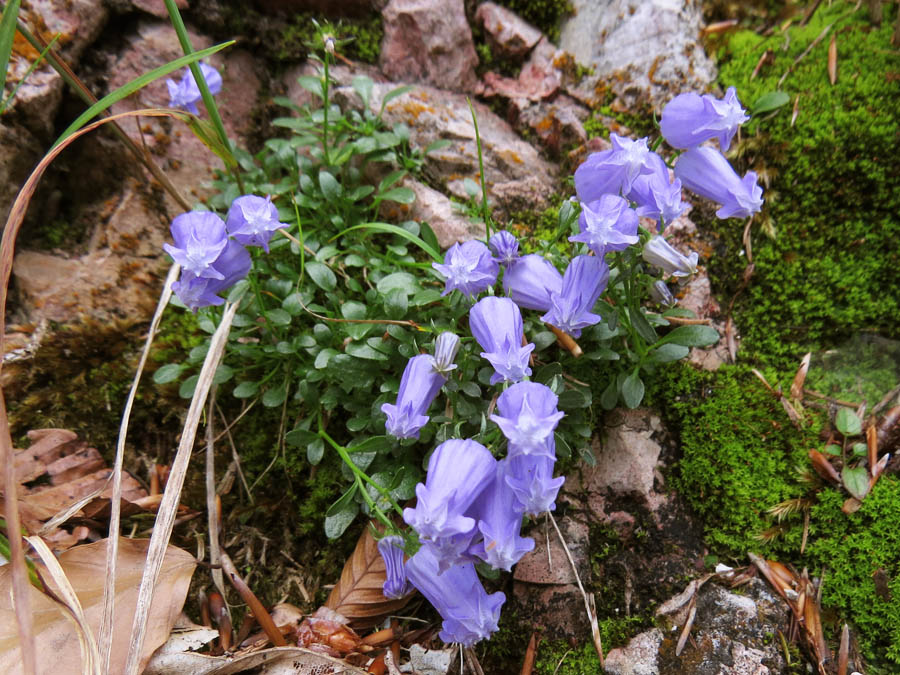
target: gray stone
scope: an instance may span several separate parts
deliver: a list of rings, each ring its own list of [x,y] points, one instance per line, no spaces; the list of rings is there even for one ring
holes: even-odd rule
[[[428,83],[447,89],[468,92],[474,91],[477,83],[475,68],[478,62],[470,28],[466,19],[463,0],[390,0],[382,12],[384,23],[384,36],[380,58],[381,69],[389,78],[406,82]]]
[[[657,653],[664,638],[663,634],[658,628],[654,628],[631,639],[626,647],[613,649],[605,656],[605,672],[611,675],[659,675],[660,673],[657,663]]]
[[[162,19],[168,19],[169,15],[165,5],[164,0],[131,0],[131,3],[134,8]],[[175,4],[179,10],[185,10],[189,8],[188,0],[175,0]]]
[[[518,111],[518,126],[532,131],[551,155],[558,156],[564,147],[585,144],[588,139],[583,124],[589,113],[586,109],[567,96],[561,95],[551,101],[541,101],[530,105]]]
[[[497,49],[500,53],[510,57],[522,57],[539,42],[542,36],[541,32],[510,10],[492,2],[483,2],[476,10],[475,18],[483,27],[493,47]]]
[[[42,155],[42,146],[27,129],[14,123],[5,121],[0,126],[0,223],[5,223],[10,209],[20,188],[24,183]]]
[[[633,109],[638,102],[647,102],[658,108],[675,94],[688,90],[703,91],[715,80],[716,72],[713,62],[706,55],[698,39],[702,21],[701,4],[685,0],[574,0],[575,14],[564,21],[561,28],[560,47],[574,55],[577,61],[595,68],[594,75],[585,79],[578,88],[584,98],[596,103],[597,84],[607,83],[623,107]]]
[[[482,223],[470,221],[444,194],[414,179],[406,179],[403,185],[412,189],[416,196],[415,202],[408,205],[385,201],[382,205],[382,215],[392,222],[407,220],[428,223],[434,232],[441,248],[445,249],[456,243],[484,237],[485,230]]]

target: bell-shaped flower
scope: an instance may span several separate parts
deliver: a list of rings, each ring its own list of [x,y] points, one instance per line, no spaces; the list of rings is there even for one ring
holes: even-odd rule
[[[449,372],[457,368],[455,361],[456,356],[460,347],[460,337],[449,331],[444,331],[438,335],[435,341],[433,366],[435,371],[446,377]]]
[[[507,267],[513,264],[519,256],[519,245],[516,237],[506,230],[500,230],[490,237],[488,244],[496,262]]]
[[[403,538],[397,535],[390,535],[384,537],[377,542],[377,548],[384,562],[386,579],[383,585],[382,593],[386,598],[395,599],[401,598],[412,592],[413,587],[406,574],[404,559]]]
[[[268,253],[268,243],[275,230],[288,227],[286,223],[280,223],[277,209],[269,197],[265,198],[253,195],[245,195],[234,199],[226,217],[226,226],[229,233],[234,239],[247,246],[261,246]]]
[[[234,285],[238,281],[246,276],[251,266],[251,257],[244,247],[234,240],[227,240],[224,248],[208,268],[208,272],[215,272],[219,278],[199,277],[184,269],[180,280],[172,284],[172,289],[185,306],[195,313],[200,307],[221,305],[224,301],[218,294]]]
[[[666,283],[661,280],[656,280],[650,287],[649,291],[651,299],[661,305],[671,307],[676,304],[676,300]]]
[[[174,242],[174,246],[167,243],[163,243],[164,250],[187,272],[195,276],[221,280],[225,276],[212,266],[229,242],[224,221],[214,213],[202,211],[192,211],[175,217],[170,227]]]
[[[415,508],[406,508],[403,513],[404,521],[416,530],[422,540],[432,540],[470,534],[475,531],[476,521],[464,515],[476,498],[492,482],[496,468],[496,460],[484,446],[472,440],[450,439],[439,445],[432,454],[429,460],[425,483],[419,483],[416,487],[417,502]]]
[[[618,195],[630,192],[636,178],[641,174],[652,172],[648,162],[650,151],[647,145],[647,137],[635,141],[611,133],[612,149],[597,153],[592,153],[576,170],[574,178],[578,199],[582,202],[593,202],[607,194]]]
[[[201,94],[190,68],[187,68],[181,80],[177,83],[171,79],[167,79],[166,83],[170,99],[169,106],[183,109],[194,114],[198,114],[197,102],[201,99]],[[212,95],[218,94],[222,87],[222,77],[216,69],[201,61],[198,65]]]
[[[635,181],[631,191],[627,194],[627,198],[639,205],[636,211],[638,216],[652,218],[659,222],[661,231],[663,225],[670,223],[682,214],[688,208],[688,204],[682,200],[681,181],[677,179],[670,183],[668,168],[660,156],[655,153],[651,153],[648,162],[654,171],[647,174],[641,174]]]
[[[656,235],[645,244],[642,254],[643,259],[649,264],[659,268],[666,274],[678,277],[687,277],[697,272],[698,252],[693,252],[686,257],[669,244],[662,236]]]
[[[533,382],[520,382],[509,387],[498,397],[497,406],[498,414],[492,414],[490,419],[498,425],[509,442],[508,455],[541,455],[555,458],[554,430],[565,414],[557,409],[558,397],[545,385]]]
[[[444,642],[451,643],[457,642],[468,647],[482,639],[490,637],[497,629],[501,608],[505,601],[505,596],[501,591],[488,595],[479,578],[472,563],[454,565],[441,573],[438,560],[430,548],[423,546],[406,564],[407,575],[413,584],[441,615],[443,622],[439,636]]]
[[[748,217],[759,211],[763,204],[762,189],[757,182],[757,174],[749,170],[742,180],[721,153],[710,147],[698,147],[684,153],[677,160],[674,169],[676,177],[680,179],[684,187],[721,205],[716,214],[721,219],[732,217]]]
[[[591,311],[601,294],[606,288],[609,277],[609,267],[603,259],[595,256],[580,255],[572,259],[563,277],[561,292],[551,297],[551,308],[541,319],[545,322],[575,337],[580,337],[582,329],[599,322],[602,318]]]
[[[564,477],[553,478],[555,458],[544,455],[514,455],[506,458],[500,462],[500,469],[507,485],[513,492],[516,498],[517,509],[529,515],[535,516],[546,511],[555,510],[555,500],[562,485],[565,481]]]
[[[509,298],[488,296],[476,303],[469,312],[469,322],[472,333],[478,343],[485,351],[481,352],[481,356],[489,361],[496,371],[490,380],[491,385],[501,381],[517,382],[530,375],[529,358],[535,344],[529,343],[523,346],[524,336],[523,320],[518,306]]]
[[[446,252],[443,264],[432,263],[432,267],[445,278],[445,289],[441,295],[446,295],[454,290],[458,290],[468,298],[472,298],[492,285],[496,280],[499,269],[498,263],[492,258],[491,253],[487,246],[481,241],[474,240],[455,244]]]
[[[515,304],[522,308],[544,311],[548,311],[551,306],[551,297],[561,291],[562,283],[562,276],[553,264],[540,255],[534,254],[529,254],[518,259],[516,264],[506,270],[503,281],[504,289]]]
[[[727,151],[734,136],[740,126],[749,119],[739,101],[734,87],[729,87],[723,99],[717,99],[711,95],[699,95],[695,93],[680,94],[670,101],[663,110],[660,122],[660,131],[667,142],[673,147],[681,149],[695,148],[708,139],[717,138],[722,152]]]
[[[477,520],[477,526],[482,537],[470,548],[470,552],[494,568],[507,571],[535,546],[534,539],[521,537],[522,511],[518,509],[515,493],[507,486],[504,475],[498,470],[493,481],[476,500],[470,512]]]
[[[594,201],[582,204],[582,212],[579,218],[580,234],[569,237],[569,241],[586,243],[597,256],[602,257],[607,251],[621,251],[639,241],[638,232],[639,218],[636,212],[630,208],[626,200],[618,196],[607,194]]]
[[[386,429],[389,434],[397,438],[418,438],[420,430],[427,422],[429,418],[424,414],[446,381],[445,377],[436,371],[434,357],[426,354],[420,354],[410,359],[405,367],[400,384],[396,404],[385,403],[380,408],[387,416]]]

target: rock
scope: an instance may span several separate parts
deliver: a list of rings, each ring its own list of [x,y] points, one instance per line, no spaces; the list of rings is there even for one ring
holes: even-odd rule
[[[607,86],[616,96],[620,105],[634,111],[638,103],[647,102],[658,109],[672,96],[683,91],[703,91],[715,80],[716,72],[713,62],[706,55],[698,40],[702,19],[701,4],[682,0],[647,0],[641,3],[630,0],[573,0],[575,15],[565,20],[561,28],[560,48],[573,54],[578,62],[595,68],[594,75],[585,79],[578,87],[580,95],[570,90],[572,95],[592,103],[599,103],[598,88],[605,90]]]
[[[498,50],[503,55],[514,58],[523,56],[536,45],[542,36],[540,31],[526,22],[510,10],[492,2],[483,2],[476,10],[475,19],[483,26],[492,46]]]
[[[563,80],[563,73],[554,63],[563,55],[546,38],[542,38],[516,79],[504,77],[492,72],[486,73],[484,77],[484,96],[500,96],[511,99],[526,99],[532,101],[538,101],[554,95],[559,89]]]
[[[551,639],[569,638],[574,635],[591,635],[581,594],[577,585],[576,578],[557,534],[549,523],[542,519],[530,528],[528,534],[535,539],[535,548],[521,559],[515,567],[511,604],[520,616],[532,617],[534,628],[540,627],[544,636]],[[570,517],[561,517],[558,524],[575,563],[583,585],[590,584],[591,572],[589,556],[588,526]],[[549,540],[549,555],[547,546]]]
[[[164,0],[131,0],[131,3],[134,8],[162,19],[169,20],[169,15],[165,5]],[[188,0],[175,0],[176,7],[180,10],[185,10],[189,8]]]
[[[518,127],[531,130],[538,138],[549,153],[557,157],[565,146],[583,145],[588,139],[583,124],[590,112],[568,96],[560,95],[553,102],[543,101],[531,104],[518,112]]]
[[[450,194],[464,200],[469,199],[464,187],[464,179],[469,178],[478,182],[478,155],[471,113],[464,95],[437,90],[426,86],[418,86],[410,91],[389,101],[385,107],[384,120],[390,125],[405,123],[410,129],[412,147],[423,149],[436,140],[447,139],[452,144],[427,154],[424,169],[430,180],[446,189]],[[541,158],[533,146],[521,139],[511,126],[482,104],[473,102],[481,139],[488,192],[494,206],[505,213],[523,208],[546,209],[547,200],[556,190],[556,168]],[[386,94],[398,85],[392,84],[375,84],[369,107],[377,113]]]
[[[664,638],[663,634],[657,627],[633,637],[626,647],[613,649],[605,656],[605,672],[611,675],[659,675],[660,671],[656,662],[659,647]]]
[[[452,90],[468,92],[474,91],[477,81],[475,70],[478,60],[469,26],[466,19],[463,0],[390,0],[382,12],[384,24],[384,36],[380,58],[380,68],[389,78],[406,82],[426,83]]]
[[[26,180],[42,155],[43,149],[41,145],[33,135],[25,128],[13,122],[4,121],[0,126],[0,219],[0,223],[5,223],[12,205],[19,190]]]
[[[445,195],[416,180],[407,178],[402,185],[410,188],[415,192],[416,198],[412,204],[408,205],[386,202],[382,206],[383,215],[391,221],[413,220],[428,223],[434,232],[442,249],[448,248],[455,243],[483,237],[485,232],[483,224],[479,222],[473,222],[466,218]]]
[[[108,10],[102,0],[73,0],[69,2],[60,2],[52,0],[33,0],[21,9],[20,15],[32,32],[48,41],[55,35],[60,34],[56,47],[67,64],[77,70],[77,66],[84,49],[98,37],[108,18]],[[17,92],[6,114],[26,127],[33,134],[46,143],[50,141],[54,130],[54,119],[62,97],[63,80],[46,62],[29,75]],[[6,81],[7,88],[4,96],[9,94],[13,86],[24,78],[28,69],[39,54],[28,44],[20,50],[17,46],[11,54]]]

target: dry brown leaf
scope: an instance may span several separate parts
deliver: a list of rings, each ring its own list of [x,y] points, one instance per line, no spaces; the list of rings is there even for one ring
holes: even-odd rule
[[[215,657],[189,652],[177,654],[155,654],[142,675],[233,675],[250,671],[258,673],[261,666],[267,675],[366,675],[366,671],[352,666],[341,660],[313,652],[307,649],[295,647],[276,647],[239,656],[229,657]]]
[[[832,34],[829,45],[828,52],[828,74],[831,85],[836,84],[837,76],[837,57],[836,36]]]
[[[50,598],[32,587],[31,592],[36,642],[42,647],[38,650],[38,674],[82,673],[78,634],[68,615]],[[141,660],[145,665],[154,650],[166,640],[181,610],[195,564],[193,556],[170,545],[165,559],[160,582],[151,609],[151,623]],[[120,539],[115,603],[116,617],[110,672],[117,673],[123,671],[139,583],[146,558],[148,540]],[[95,634],[99,633],[106,565],[106,540],[77,546],[61,554],[58,559],[83,608],[87,623]],[[16,618],[10,595],[11,574],[8,566],[0,569],[0,672],[9,675],[21,672]]]
[[[794,399],[802,399],[803,395],[803,389],[809,368],[811,357],[811,352],[808,352],[803,358],[794,378],[790,389],[791,397]]]
[[[840,477],[837,471],[826,456],[822,452],[812,449],[808,453],[814,469],[819,476],[835,485],[839,485],[841,482]]]
[[[377,543],[367,527],[358,541],[354,552],[346,562],[339,581],[332,590],[324,606],[336,611],[348,619],[353,627],[359,628],[375,626],[383,617],[398,611],[408,603],[409,596],[396,600],[385,598],[381,590],[386,579],[386,572],[384,562],[377,548]]]

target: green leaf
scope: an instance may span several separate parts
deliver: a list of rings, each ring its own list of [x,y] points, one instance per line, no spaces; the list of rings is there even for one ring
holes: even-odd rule
[[[442,262],[443,257],[436,248],[428,244],[419,237],[398,226],[385,223],[372,222],[354,226],[346,229],[340,232],[331,239],[334,240],[342,236],[351,231],[360,229],[375,232],[397,235],[418,246],[436,262]]]
[[[358,505],[354,499],[358,487],[354,484],[336,501],[330,506],[326,512],[325,523],[325,530],[326,536],[330,539],[335,539],[341,536],[355,518],[358,511]]]
[[[659,338],[656,332],[648,322],[640,307],[637,311],[629,313],[633,326],[637,332],[647,343],[652,344],[656,343]]]
[[[184,399],[188,399],[192,398],[199,378],[199,374],[188,377],[182,384],[179,389],[179,396]]]
[[[679,360],[689,355],[690,349],[684,345],[671,343],[672,344],[664,344],[653,350],[649,354],[649,361],[655,363],[665,363]]]
[[[309,75],[304,75],[297,78],[297,82],[301,87],[317,96],[318,98],[322,99],[324,95],[323,90],[323,80],[321,77]]]
[[[20,0],[8,0],[2,14],[2,18],[0,18],[0,69],[4,74],[4,78],[9,74],[7,69],[16,30],[16,22],[19,10]],[[0,86],[0,96],[2,98],[3,86]]]
[[[834,456],[841,456],[841,446],[834,444],[829,444],[824,447],[823,451],[827,454]]]
[[[363,75],[359,75],[354,77],[351,84],[352,88],[357,92],[365,105],[366,109],[368,107],[374,83],[372,79]]]
[[[384,296],[384,306],[389,318],[394,319],[401,319],[406,315],[408,308],[408,295],[402,288],[394,288]]]
[[[262,402],[265,407],[278,407],[285,401],[287,393],[286,382],[266,390],[262,397]]]
[[[284,326],[290,325],[292,319],[291,314],[283,309],[276,309],[268,310],[265,314],[266,318],[275,325]]]
[[[751,116],[755,116],[767,112],[775,110],[785,105],[790,101],[790,97],[786,92],[780,91],[772,91],[760,96],[751,107]]]
[[[609,383],[601,395],[600,403],[604,410],[612,410],[616,405],[618,401],[618,390],[616,378],[611,378]]]
[[[379,294],[386,295],[395,290],[401,290],[407,295],[416,293],[419,289],[418,281],[415,276],[406,272],[395,272],[384,277],[378,281],[376,286]]]
[[[620,355],[612,349],[602,347],[585,354],[586,358],[593,360],[605,360],[612,361],[620,359]]]
[[[315,466],[320,463],[324,455],[324,443],[322,439],[318,438],[307,446],[307,459],[311,465]]]
[[[153,381],[157,384],[164,384],[172,382],[177,379],[186,367],[184,364],[166,364],[156,370],[153,376]]]
[[[302,296],[298,291],[287,296],[282,302],[282,309],[292,316],[300,315],[303,311],[303,307]]]
[[[326,291],[333,291],[336,287],[337,281],[335,275],[329,267],[322,263],[313,261],[307,263],[305,267],[306,271],[315,284],[320,288]]]
[[[481,398],[481,390],[477,383],[471,381],[467,381],[460,385],[460,389],[468,396],[475,398]]]
[[[855,411],[845,407],[842,407],[837,411],[835,423],[839,431],[845,436],[855,436],[860,434],[862,430],[861,422]]]
[[[440,291],[433,289],[425,289],[414,294],[411,300],[411,304],[416,307],[426,305],[436,301],[440,299],[441,295]]]
[[[861,457],[866,457],[868,453],[868,447],[866,443],[856,442],[852,447],[852,452],[854,456]]]
[[[347,447],[347,452],[351,454],[360,453],[381,453],[390,452],[392,448],[392,442],[385,436],[375,436],[367,439],[353,446]]]
[[[360,302],[354,301],[348,301],[341,305],[341,313],[344,319],[365,319],[367,311],[366,305]]]
[[[320,438],[317,433],[299,427],[297,427],[286,433],[284,439],[287,444],[293,447],[304,447]]]
[[[663,339],[664,342],[679,344],[688,347],[705,347],[713,344],[717,342],[719,338],[718,332],[710,326],[702,325],[684,325],[676,328],[667,334]]]
[[[535,351],[540,351],[556,342],[556,336],[550,331],[542,331],[532,337],[532,341],[535,345]]]
[[[150,83],[190,64],[206,58],[219,51],[234,44],[233,40],[178,58],[138,77],[112,92],[92,105],[65,129],[54,144],[54,148],[69,136],[86,124],[98,114]],[[186,117],[187,113],[176,113],[172,116]]]
[[[584,395],[581,391],[572,389],[564,391],[559,397],[558,407],[562,410],[572,410],[574,409],[588,407],[591,402],[589,397]]]
[[[644,395],[645,388],[637,370],[635,370],[626,377],[622,383],[622,396],[623,400],[628,407],[633,409],[640,405]]]
[[[220,364],[215,371],[213,378],[213,383],[217,385],[222,384],[230,380],[234,374],[234,369],[225,364]]]
[[[233,391],[233,396],[236,398],[249,398],[255,395],[258,391],[260,386],[258,382],[248,381],[243,381],[237,385]]]
[[[414,86],[410,85],[403,85],[405,86],[398,87],[385,94],[379,112],[378,117],[381,117],[387,104],[392,100],[412,90]]]
[[[851,468],[846,466],[842,469],[841,476],[844,486],[853,497],[860,500],[864,499],[869,490],[869,477],[868,472],[865,467],[859,467]]]
[[[340,199],[343,192],[342,186],[332,174],[324,170],[320,170],[318,176],[319,184],[323,194],[329,201],[334,202]]]
[[[414,202],[416,197],[414,191],[407,187],[398,187],[378,195],[377,198],[380,202],[386,200],[404,204],[410,204]]]
[[[388,360],[388,356],[366,344],[355,342],[350,342],[345,349],[345,353],[349,355],[360,359],[380,361],[384,361]]]

